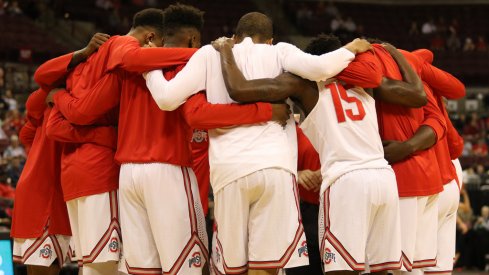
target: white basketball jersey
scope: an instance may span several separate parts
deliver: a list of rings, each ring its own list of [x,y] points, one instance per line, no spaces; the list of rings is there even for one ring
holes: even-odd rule
[[[384,157],[383,146],[379,135],[377,118],[374,99],[360,88],[345,90],[343,86],[336,83],[327,85],[323,82],[318,82],[319,98],[316,105],[300,126],[313,145],[320,156],[323,183],[321,187],[321,193],[341,175],[357,169],[378,168],[390,168]]]

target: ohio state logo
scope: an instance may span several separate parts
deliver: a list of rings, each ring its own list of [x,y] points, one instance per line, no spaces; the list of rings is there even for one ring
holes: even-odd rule
[[[307,243],[308,242],[304,241],[301,243],[301,247],[298,250],[299,257],[301,257],[303,255],[306,257],[308,257],[308,252]]]
[[[107,247],[109,247],[109,251],[114,253],[118,251],[119,249],[119,245],[118,238],[114,237],[110,240],[109,246]]]
[[[192,142],[195,142],[200,143],[204,141],[207,141],[208,137],[208,135],[206,131],[202,130],[194,130],[192,138]]]
[[[193,266],[192,265],[195,267],[201,267],[202,264],[200,252],[196,252],[192,254],[192,258],[189,259],[189,268]]]
[[[40,251],[40,257],[44,258],[45,259],[51,258],[52,256],[52,252],[51,245],[49,244],[45,244],[41,250]]]
[[[333,260],[333,262],[337,262],[335,260],[335,253],[332,253],[330,249],[329,248],[325,248],[324,257],[323,255],[323,260],[325,264],[330,264]]]

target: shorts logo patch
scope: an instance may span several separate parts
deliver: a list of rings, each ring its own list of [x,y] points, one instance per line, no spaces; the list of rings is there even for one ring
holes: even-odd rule
[[[192,258],[189,259],[189,268],[193,266],[192,265],[195,267],[201,267],[202,264],[200,252],[196,252],[192,254]]]
[[[216,254],[215,258],[216,256],[216,262],[219,263],[221,258],[221,255],[218,247],[216,247],[215,256]]]
[[[301,247],[298,250],[299,257],[301,257],[303,255],[306,257],[308,257],[308,252],[307,243],[308,242],[304,241],[301,243]]]
[[[40,257],[43,257],[41,258],[47,259],[52,257],[52,249],[50,244],[45,244],[41,250],[40,251]]]
[[[329,248],[325,248],[325,250],[323,260],[325,264],[330,264],[333,260],[333,262],[337,262],[335,260],[335,253],[332,253],[330,249]]]
[[[109,247],[109,251],[113,253],[117,252],[119,249],[119,243],[118,238],[114,237],[110,240],[109,246],[107,247]]]
[[[203,130],[194,130],[191,143],[192,142],[200,143],[204,141],[206,141],[206,143],[208,139],[207,135],[207,132]]]

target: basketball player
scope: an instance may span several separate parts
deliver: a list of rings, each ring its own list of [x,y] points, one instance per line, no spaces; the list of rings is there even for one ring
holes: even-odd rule
[[[285,131],[278,125],[269,123],[223,129],[209,130],[210,142],[209,155],[211,178],[215,201],[215,215],[217,227],[216,241],[213,247],[213,265],[217,273],[244,273],[249,269],[248,274],[275,274],[277,269],[285,267],[293,267],[307,264],[306,245],[297,202],[295,178],[297,148],[295,126],[290,118]],[[272,47],[272,21],[264,15],[256,12],[243,15],[238,24],[236,34],[241,43],[235,48],[240,63],[250,78],[273,77],[279,74],[285,69],[311,79],[326,79],[342,70],[354,57],[355,53],[368,50],[370,45],[362,40],[357,40],[334,52],[319,56],[312,56],[304,53],[292,45],[283,43]],[[186,67],[171,81],[166,81],[160,71],[153,71],[147,74],[146,83],[157,105],[164,110],[174,110],[179,106],[191,95],[206,88],[208,102],[213,103],[231,103],[219,70],[220,66],[219,55],[209,44],[200,49],[190,60]]]
[[[65,162],[67,167],[63,183],[65,194],[65,200],[69,201],[70,220],[77,244],[77,256],[83,258],[84,274],[116,274],[120,250],[120,232],[119,228],[117,194],[119,167],[113,160],[114,149],[87,143],[78,145],[64,145],[72,148],[65,149]],[[67,88],[73,92],[75,96],[81,97],[99,81],[109,70],[138,71],[183,64],[194,51],[186,49],[145,49],[140,47],[151,42],[161,46],[163,27],[163,14],[161,10],[155,9],[146,9],[136,14],[134,18],[133,27],[128,35],[111,37],[87,62],[77,67],[68,80]],[[96,121],[95,125],[117,125],[117,108],[108,112],[100,114]],[[56,114],[51,114],[51,127],[53,134],[61,121]]]
[[[321,251],[325,271],[348,274],[353,271],[368,270],[373,273],[384,273],[389,270],[401,268],[401,247],[397,187],[394,173],[383,157],[382,143],[378,134],[378,130],[374,99],[362,89],[344,89],[340,83],[310,82],[290,74],[283,74],[276,78],[247,81],[236,66],[228,43],[220,47],[224,79],[231,95],[245,102],[256,100],[278,100],[288,97],[293,98],[307,115],[301,127],[320,155],[323,183],[321,187],[320,230]],[[313,41],[307,48],[316,55],[342,46],[338,39],[326,36]],[[406,81],[412,85],[420,81],[398,52],[392,51],[393,56],[407,77]],[[345,217],[356,217],[353,219],[345,219]]]
[[[19,133],[24,146],[30,147],[27,159],[16,189],[16,202],[14,206],[11,235],[14,239],[13,257],[15,262],[27,265],[28,274],[58,274],[66,259],[71,233],[66,206],[63,200],[60,182],[60,166],[61,146],[62,145],[46,137],[46,127],[51,108],[46,106],[45,101],[49,87],[44,87],[32,93],[26,102],[27,116],[27,122]],[[83,61],[95,51],[107,39],[107,35],[96,33],[86,48],[71,54],[70,68]],[[71,133],[78,134],[80,141],[89,142],[97,142],[89,137],[86,130],[70,129]]]

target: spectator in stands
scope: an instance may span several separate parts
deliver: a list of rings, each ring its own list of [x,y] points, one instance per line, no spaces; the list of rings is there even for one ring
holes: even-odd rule
[[[8,162],[14,158],[26,159],[26,154],[24,148],[21,146],[17,135],[12,135],[10,139],[10,144],[5,150],[3,156]]]
[[[11,15],[21,15],[23,13],[19,5],[18,1],[15,1],[15,0],[11,2],[10,3],[8,7],[8,13]]]
[[[352,17],[349,16],[344,23],[344,28],[348,31],[352,33],[355,33],[357,29],[357,27],[355,23],[352,18]]]
[[[464,125],[463,132],[464,139],[473,142],[477,141],[481,138],[485,136],[485,126],[483,121],[479,119],[477,112],[473,112],[470,117],[469,119],[468,117],[466,124]]]
[[[2,0],[0,0],[0,16],[4,15],[6,13],[5,9],[6,3]]]
[[[11,160],[8,164],[6,169],[6,173],[9,179],[11,180],[13,187],[16,187],[18,181],[20,177],[23,167],[23,162],[21,158],[22,157],[15,157],[11,159]]]
[[[15,189],[12,187],[11,182],[2,171],[2,175],[0,175],[0,226],[7,226],[11,223],[12,209],[13,205],[15,196]]]
[[[481,207],[481,215],[477,220],[474,225],[474,228],[477,229],[481,229],[486,231],[489,232],[489,206],[485,205]]]
[[[11,89],[7,89],[5,92],[4,97],[3,95],[3,100],[8,104],[9,110],[16,110],[18,106],[17,101],[14,97]]]
[[[329,1],[328,4],[328,5],[325,10],[326,14],[333,18],[339,15],[340,13],[338,9],[334,4],[333,1]]]
[[[471,142],[467,140],[465,140],[464,144],[463,153],[462,151],[462,156],[470,156],[472,153],[472,148],[473,146]]]
[[[435,23],[434,25],[434,21],[431,17],[428,21],[423,24],[422,29],[422,33],[426,35],[429,35],[435,33],[437,29]]]
[[[488,47],[487,49],[487,44],[486,44],[484,36],[480,35],[479,34],[477,42],[475,46],[476,50],[479,51],[487,51]]]
[[[488,154],[488,148],[486,143],[484,139],[479,139],[477,143],[473,145],[472,150],[472,151],[475,156],[486,157]]]
[[[343,28],[344,21],[343,20],[341,16],[342,15],[337,15],[331,22],[330,26],[333,33]]]
[[[476,169],[476,171],[475,171],[480,180],[480,186],[488,184],[489,176],[483,164],[477,164]]]
[[[465,40],[465,42],[463,47],[463,51],[474,51],[475,49],[475,45],[472,40],[472,38],[468,37]]]
[[[302,27],[306,25],[311,19],[313,15],[313,13],[308,7],[305,3],[302,3],[300,8],[297,10],[296,15],[296,21],[298,25]]]
[[[463,186],[461,193],[461,201],[457,212],[458,218],[457,222],[459,231],[457,237],[457,251],[461,254],[457,264],[461,267],[473,267],[473,254],[474,249],[477,245],[477,239],[475,233],[473,229],[473,222],[474,218],[469,196],[467,192]]]
[[[474,229],[476,233],[477,239],[477,245],[475,248],[475,265],[480,269],[486,268],[487,272],[487,264],[486,258],[489,253],[489,206],[485,205],[481,207],[481,216],[477,218],[476,222],[474,224]]]
[[[95,5],[97,5],[95,6],[104,10],[108,10],[112,8],[113,8],[113,4],[111,0],[96,0]]]
[[[461,43],[456,31],[454,28],[450,27],[449,32],[450,34],[447,40],[446,46],[448,50],[455,51],[459,50],[461,47]]]
[[[444,50],[445,45],[445,41],[441,34],[438,32],[436,32],[435,36],[431,39],[430,44],[431,49],[434,50]]]
[[[465,113],[458,113],[454,119],[452,119],[454,126],[457,130],[459,134],[461,134],[463,133],[463,129],[466,123],[466,117]]]
[[[21,115],[19,111],[15,109],[8,112],[7,113],[5,120],[2,126],[2,127],[5,132],[9,137],[20,132],[20,128],[22,127],[24,123],[24,119]]]
[[[411,24],[411,26],[409,30],[409,35],[412,36],[418,36],[420,34],[418,26],[418,23],[416,21],[412,21]]]
[[[447,27],[447,23],[446,25],[445,18],[442,16],[440,16],[436,24],[436,32],[441,33],[439,34],[444,34],[446,33],[448,28]]]

